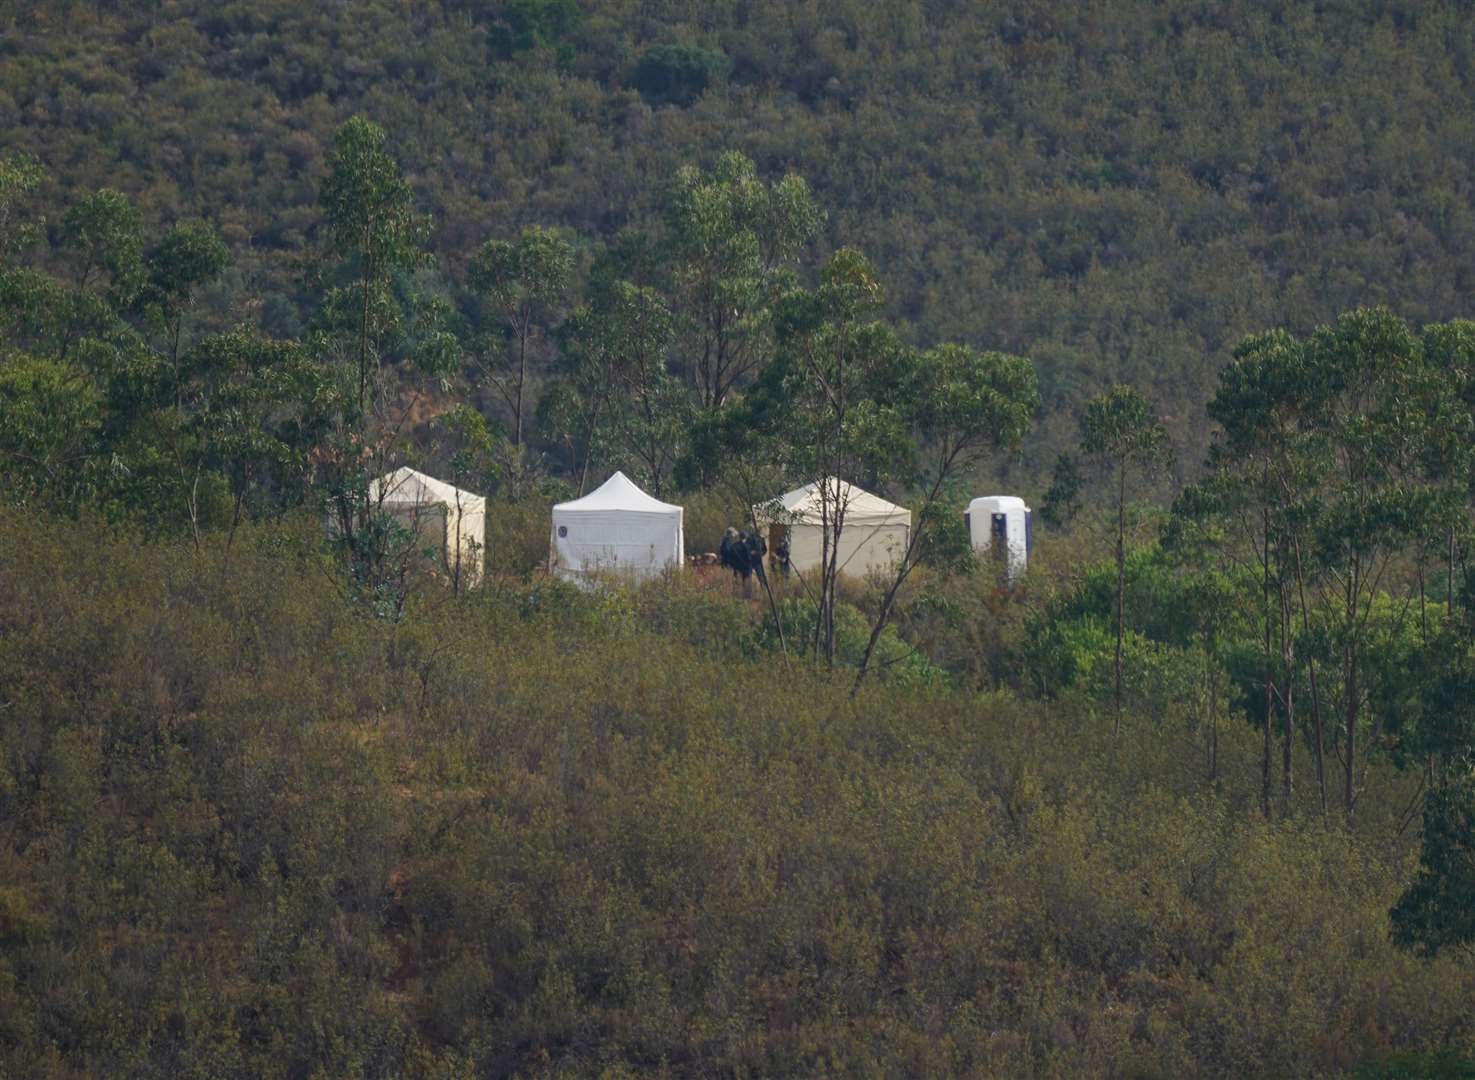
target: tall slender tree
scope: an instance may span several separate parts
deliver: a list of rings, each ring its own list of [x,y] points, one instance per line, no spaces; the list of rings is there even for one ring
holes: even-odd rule
[[[1133,387],[1119,384],[1088,402],[1080,423],[1081,447],[1084,454],[1104,469],[1115,474],[1117,523],[1115,552],[1117,573],[1114,672],[1115,728],[1120,729],[1122,706],[1122,661],[1124,626],[1126,543],[1126,507],[1129,472],[1135,466],[1146,472],[1166,461],[1166,429],[1153,415],[1149,401]]]
[[[476,336],[469,354],[481,378],[502,400],[510,415],[509,436],[514,453],[523,453],[526,420],[531,400],[532,366],[550,338],[573,272],[574,256],[572,244],[558,231],[533,226],[524,230],[514,241],[488,240],[474,256],[468,270],[468,284],[485,305],[495,326]]]

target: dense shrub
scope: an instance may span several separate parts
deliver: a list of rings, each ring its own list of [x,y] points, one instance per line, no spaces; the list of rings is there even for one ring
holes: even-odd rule
[[[90,521],[80,530],[0,511],[0,1054],[4,1075],[627,1075],[635,1073],[1104,1075],[1386,1075],[1401,1062],[1458,1062],[1475,1047],[1469,1009],[1475,973],[1463,956],[1422,959],[1392,947],[1386,912],[1413,871],[1409,843],[1395,838],[1412,785],[1377,763],[1355,828],[1302,816],[1306,803],[1271,826],[1255,814],[1256,748],[1249,730],[1226,728],[1216,784],[1176,735],[1127,724],[1120,740],[1076,705],[1033,706],[1005,696],[869,685],[861,695],[805,664],[741,657],[749,609],[724,595],[675,584],[586,594],[554,583],[498,581],[460,598],[438,588],[415,591],[400,621],[374,620],[347,600],[315,537],[317,526],[241,532],[230,550],[143,544]]]
[[[731,67],[729,59],[719,50],[688,44],[656,44],[646,49],[632,73],[631,84],[652,104],[690,105],[716,81],[726,76]]]

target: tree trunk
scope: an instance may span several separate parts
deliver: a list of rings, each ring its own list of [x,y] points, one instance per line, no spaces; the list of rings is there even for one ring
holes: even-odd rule
[[[526,360],[528,327],[525,322],[519,329],[519,358],[518,375],[514,398],[514,410],[513,445],[520,449],[523,441],[523,400],[526,375]]]
[[[1125,523],[1124,506],[1126,462],[1122,461],[1119,465],[1118,529],[1116,551],[1117,573],[1116,631],[1114,661],[1114,688],[1115,714],[1114,733],[1119,735],[1123,708],[1122,677],[1122,663],[1124,620],[1124,593],[1125,589],[1124,550]]]
[[[1211,783],[1216,782],[1218,777],[1217,687],[1217,678],[1212,659],[1210,659],[1209,684],[1209,778]]]
[[[1454,612],[1454,586],[1456,555],[1456,536],[1455,529],[1451,527],[1448,540],[1448,569],[1446,595],[1446,602],[1447,606],[1446,617],[1452,617]]]
[[[769,576],[766,572],[760,579],[763,585],[775,626],[779,641],[781,653],[786,669],[789,665],[789,661],[781,612],[778,606],[773,592]],[[748,498],[750,521],[755,535],[759,535],[760,529],[753,508],[752,499]]]
[[[1426,605],[1425,566],[1425,554],[1421,543],[1417,564],[1417,583],[1419,591],[1419,601],[1421,636],[1421,645],[1427,646],[1428,632]]]
[[[1344,673],[1346,753],[1344,764],[1344,799],[1346,813],[1350,819],[1355,809],[1356,722],[1359,710],[1356,646],[1353,637],[1357,612],[1357,598],[1360,592],[1358,577],[1360,563],[1354,559],[1345,594],[1345,632],[1348,636],[1344,644]]]
[[[1314,753],[1317,776],[1319,800],[1322,813],[1324,817],[1327,810],[1327,791],[1324,761],[1324,739],[1323,722],[1320,705],[1315,660],[1311,659],[1308,666],[1308,672],[1312,697],[1314,736]]]
[[[1267,511],[1262,513],[1263,535],[1262,572],[1263,657],[1264,661],[1264,710],[1262,727],[1261,804],[1262,813],[1268,819],[1270,815],[1273,710],[1274,706],[1274,665],[1272,631],[1273,620],[1270,597],[1270,537]]]
[[[1288,809],[1293,793],[1293,749],[1295,734],[1294,703],[1294,685],[1295,649],[1293,633],[1294,622],[1289,592],[1289,584],[1285,579],[1284,569],[1278,554],[1281,619],[1283,698],[1284,713],[1282,759],[1282,798]]]
[[[1314,736],[1314,755],[1320,804],[1324,817],[1327,809],[1327,794],[1324,759],[1325,742],[1315,658],[1314,652],[1308,663],[1308,675],[1312,700]],[[1309,634],[1309,614],[1304,582],[1304,572],[1300,537],[1294,543],[1296,581],[1303,632]]]
[[[363,293],[362,297],[359,354],[359,378],[358,401],[359,421],[367,434],[367,402],[369,355],[370,285],[373,264],[371,256],[372,242],[372,229],[365,227],[362,252],[363,268],[360,282]]]

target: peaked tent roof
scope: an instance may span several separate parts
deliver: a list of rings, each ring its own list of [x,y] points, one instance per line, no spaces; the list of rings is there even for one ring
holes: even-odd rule
[[[831,478],[826,481],[832,500],[838,490],[838,499],[845,504],[845,519],[847,523],[880,525],[894,523],[910,523],[910,511],[846,482]],[[819,524],[823,519],[822,497],[819,480],[786,493],[777,500],[781,508],[780,516],[794,522]],[[759,517],[771,516],[763,513],[763,507],[759,507]]]
[[[553,510],[561,512],[597,512],[620,511],[634,513],[669,515],[674,511],[680,513],[681,507],[663,502],[646,493],[620,471],[616,471],[606,482],[593,492],[580,498],[554,505]]]
[[[370,484],[370,500],[375,503],[382,502],[389,505],[407,505],[420,506],[442,504],[467,507],[483,500],[482,496],[463,490],[408,467],[401,467]]]

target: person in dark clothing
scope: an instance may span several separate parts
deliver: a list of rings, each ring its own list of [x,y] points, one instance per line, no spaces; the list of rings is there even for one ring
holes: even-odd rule
[[[776,566],[781,577],[787,579],[790,574],[790,551],[787,535],[781,535],[776,542],[772,550],[772,560]]]
[[[765,581],[763,559],[767,549],[761,538],[730,526],[725,532],[719,550],[720,564],[733,572],[735,582],[741,579],[744,596],[751,596],[751,577],[756,573],[760,582]]]
[[[747,547],[750,564],[760,583],[765,583],[764,559],[768,550],[766,544],[758,534],[751,534],[743,533],[744,541]]]
[[[733,573],[735,585],[738,580],[747,581],[752,572],[747,545],[743,534],[733,527],[728,527],[725,531],[719,549],[719,557],[721,565]]]

